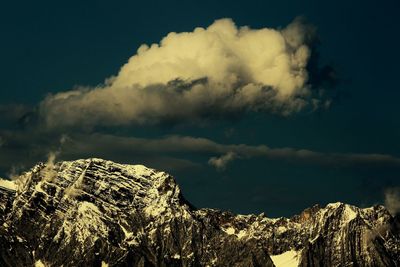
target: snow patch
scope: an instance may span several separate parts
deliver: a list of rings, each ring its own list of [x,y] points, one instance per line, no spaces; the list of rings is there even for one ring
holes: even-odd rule
[[[309,240],[310,243],[314,243],[319,237],[319,234],[317,235],[312,239]]]
[[[39,260],[35,262],[34,267],[46,267],[46,265],[40,260]]]
[[[47,194],[43,189],[42,187],[43,181],[38,182],[35,186],[35,190],[36,192],[40,192],[46,195]]]
[[[241,239],[247,236],[248,234],[246,230],[240,230],[238,234],[237,235],[238,239]]]
[[[221,228],[226,234],[231,235],[235,235],[238,239],[242,239],[248,236],[249,236],[249,232],[246,229],[242,230],[241,230],[236,233],[236,229],[234,227],[230,226],[226,228],[222,227]]]
[[[155,217],[159,216],[165,212],[169,207],[168,201],[167,201],[166,197],[168,197],[168,194],[167,196],[160,194],[159,193],[157,189],[151,188],[148,193],[153,199],[144,210],[145,214],[149,217]]]
[[[125,239],[128,239],[132,237],[133,235],[133,233],[129,231],[123,226],[120,224],[119,225],[123,231],[125,236]]]
[[[279,226],[277,229],[277,233],[280,234],[284,233],[285,232],[288,230],[287,228],[283,226]]]
[[[175,259],[180,259],[181,258],[179,254],[178,255],[177,253],[173,255],[172,258]]]
[[[343,212],[343,218],[345,221],[347,223],[356,218],[358,213],[355,211],[354,210],[351,206],[347,205],[345,205],[345,208]]]
[[[278,255],[276,255],[270,256],[273,262],[276,267],[296,267],[299,265],[300,261],[300,254],[299,252],[294,250],[290,250]]]
[[[234,235],[235,233],[235,229],[233,227],[230,227],[226,228],[221,228],[223,231],[229,235]]]
[[[329,203],[326,207],[326,208],[330,208],[334,209],[338,208],[343,204],[340,202],[336,202],[334,203]]]
[[[72,237],[76,238],[79,243],[83,245],[88,238],[93,240],[99,237],[107,237],[108,233],[107,227],[101,219],[102,213],[99,209],[95,204],[88,202],[84,201],[76,204],[79,206],[76,210],[69,210],[65,215],[63,224],[54,239],[57,240],[65,233],[65,239],[68,240]]]
[[[84,201],[82,202],[81,202],[79,206],[78,211],[83,214],[89,212],[93,211],[94,212],[98,214],[101,214],[100,209],[99,211],[98,207],[94,204],[90,202]]]
[[[17,186],[14,181],[7,180],[0,178],[0,187],[7,188],[5,189],[15,190],[13,191],[17,190]]]
[[[124,165],[125,169],[132,174],[144,177],[146,177],[150,176],[156,172],[152,169],[145,167],[147,166],[141,165]]]

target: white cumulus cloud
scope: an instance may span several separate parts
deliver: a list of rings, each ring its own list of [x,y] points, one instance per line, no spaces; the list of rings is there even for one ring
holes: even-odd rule
[[[222,19],[216,21],[207,28],[196,28],[192,32],[170,33],[157,44],[140,46],[136,54],[129,59],[116,76],[108,78],[104,84],[91,88],[80,88],[47,96],[41,103],[39,110],[42,119],[49,127],[83,125],[121,125],[151,123],[166,121],[182,121],[249,111],[260,111],[284,114],[298,111],[309,103],[315,104],[319,100],[310,98],[311,92],[308,83],[308,73],[306,68],[311,52],[309,46],[314,29],[300,20],[296,20],[281,30],[268,28],[254,29],[247,27],[237,27],[231,19]]]

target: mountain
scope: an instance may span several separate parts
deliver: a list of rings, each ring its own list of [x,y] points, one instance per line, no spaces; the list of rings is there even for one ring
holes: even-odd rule
[[[239,215],[212,209],[197,209],[184,199],[173,177],[168,174],[140,165],[126,165],[100,159],[88,159],[45,164],[41,163],[19,177],[17,184],[4,181],[0,183],[0,266],[177,266],[359,266],[400,266],[400,227],[399,218],[391,215],[383,205],[362,209],[351,205],[340,203],[329,204],[325,207],[314,206],[290,218],[268,218],[264,215]]]

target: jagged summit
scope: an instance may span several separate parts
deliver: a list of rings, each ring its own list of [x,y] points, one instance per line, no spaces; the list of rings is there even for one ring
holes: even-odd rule
[[[342,203],[332,203],[323,208],[316,205],[291,218],[268,218],[263,215],[239,215],[212,209],[195,209],[184,199],[176,182],[169,174],[139,165],[120,164],[101,159],[93,158],[55,163],[40,163],[19,178],[16,186],[0,187],[0,266],[32,266],[41,264],[47,266],[121,266],[394,266],[400,265],[400,238],[398,221],[382,205],[364,209]]]

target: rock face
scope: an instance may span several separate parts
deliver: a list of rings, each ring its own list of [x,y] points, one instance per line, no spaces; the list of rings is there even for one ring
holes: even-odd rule
[[[62,162],[52,165],[39,164],[30,171],[21,176],[17,189],[0,187],[0,266],[199,266],[400,266],[400,230],[398,218],[393,217],[382,205],[364,209],[341,203],[330,204],[323,208],[315,206],[291,218],[270,219],[262,215],[240,215],[209,209],[196,209],[183,198],[178,186],[170,175],[139,165],[125,165],[99,159],[89,159],[67,162]]]

